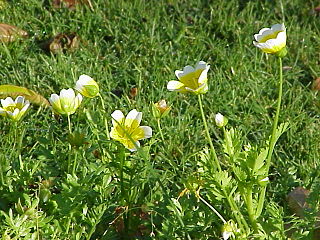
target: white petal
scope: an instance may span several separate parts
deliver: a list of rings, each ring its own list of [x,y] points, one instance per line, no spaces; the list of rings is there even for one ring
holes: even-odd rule
[[[283,23],[281,24],[276,24],[271,27],[272,30],[275,31],[286,31],[285,25]]]
[[[135,109],[134,109],[130,111],[126,117],[126,119],[135,120],[139,123],[137,124],[140,124],[142,117],[142,112],[135,111],[137,110]]]
[[[14,109],[14,112],[11,114],[11,112],[9,112],[8,111],[9,115],[13,115],[11,116],[16,117],[19,113],[20,112],[18,108]]]
[[[179,79],[184,76],[190,73],[195,71],[194,67],[193,67],[189,65],[187,67],[186,65],[183,69],[183,71],[177,70],[175,72],[176,75],[178,79]]]
[[[148,138],[152,137],[152,128],[148,126],[142,126],[139,128],[143,129],[144,133],[144,138]]]
[[[59,96],[56,94],[51,94],[50,99],[49,97],[49,101],[51,104],[55,104],[60,101]]]
[[[286,32],[281,32],[279,33],[278,34],[276,40],[279,44],[283,43],[286,44]]]
[[[176,81],[169,81],[167,85],[167,89],[170,91],[175,91],[180,89],[185,86],[184,85],[182,82]]]
[[[257,39],[255,40],[259,42],[265,35],[268,35],[272,33],[272,30],[269,28],[262,28],[259,32],[259,33],[254,35],[254,38]]]
[[[259,31],[259,33],[254,35],[255,40],[259,42],[264,38],[269,35],[274,33],[275,32],[285,32],[286,30],[285,26],[283,25],[285,24],[276,24],[274,25],[270,28],[264,28]]]
[[[175,74],[178,79],[181,77],[179,76],[183,74],[183,71],[179,70],[176,70],[175,73]]]
[[[206,69],[207,65],[207,63],[203,61],[200,61],[196,64],[195,69],[195,70],[202,69]]]
[[[223,238],[224,240],[228,240],[230,237],[232,233],[230,232],[226,232],[226,231],[222,233]]]
[[[111,114],[113,126],[117,125],[117,122],[121,122],[121,119],[122,121],[125,117],[123,113],[119,110],[116,110]]]
[[[80,106],[79,105],[81,104],[83,98],[81,94],[79,92],[75,98],[75,104],[76,108]]]
[[[18,104],[22,104],[23,106],[25,99],[23,96],[19,96],[15,99],[15,103]]]
[[[84,74],[80,76],[78,82],[83,83],[84,83],[84,84],[89,82],[93,80],[90,76]]]
[[[94,80],[89,76],[87,75],[82,75],[78,78],[80,79],[76,82],[76,86],[75,89],[79,91],[81,91],[82,88],[86,85],[95,84]]]
[[[70,89],[65,90],[67,89],[62,89],[60,92],[60,98],[65,98],[74,99],[75,97],[75,93],[73,89],[69,88]]]
[[[1,103],[4,109],[5,108],[9,106],[15,105],[15,103],[11,97],[7,97],[7,98],[3,100],[4,99],[1,99]]]
[[[207,80],[207,74],[210,68],[210,65],[207,65],[200,75],[198,81],[199,84],[202,84],[206,82]]]
[[[24,112],[28,109],[30,105],[29,101],[27,102],[26,102],[22,109],[21,108],[20,112]]]

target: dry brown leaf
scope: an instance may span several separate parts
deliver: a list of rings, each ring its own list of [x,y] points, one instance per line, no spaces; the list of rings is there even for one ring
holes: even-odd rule
[[[293,213],[300,217],[303,217],[304,213],[303,214],[304,210],[308,208],[307,199],[310,193],[310,191],[302,187],[298,187],[296,188],[288,194],[287,199],[289,206]]]
[[[67,51],[72,51],[76,50],[79,46],[79,40],[78,36],[74,33],[68,34],[60,33],[55,36],[42,44],[42,48],[47,51],[56,54],[61,53]]]
[[[73,10],[75,10],[77,5],[79,5],[84,4],[89,6],[92,11],[93,9],[93,8],[92,4],[90,0],[52,0],[52,6],[55,8],[67,8]]]
[[[17,27],[3,23],[0,23],[0,42],[6,42],[4,43],[12,42],[22,37],[27,37],[28,35],[29,34],[25,31]]]
[[[320,77],[319,77],[315,79],[312,85],[312,90],[319,91],[320,91]]]
[[[129,94],[132,99],[136,97],[138,94],[138,88],[134,87],[135,88],[131,88]]]
[[[292,212],[301,218],[305,217],[304,216],[304,211],[311,207],[307,204],[307,200],[310,194],[310,191],[302,187],[297,187],[287,195],[287,200],[290,208]],[[314,227],[314,231],[313,233],[314,235],[312,240],[319,240],[320,238],[320,230],[319,225],[320,227],[320,222],[318,221],[317,221]],[[291,229],[287,234],[291,235],[292,233],[296,231],[296,229]],[[318,213],[318,218],[320,214],[320,213]],[[290,228],[290,225],[286,226]]]

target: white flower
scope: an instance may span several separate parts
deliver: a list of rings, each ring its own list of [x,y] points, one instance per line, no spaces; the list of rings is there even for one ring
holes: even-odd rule
[[[183,93],[185,93],[190,92],[196,94],[203,94],[207,92],[208,90],[207,80],[207,75],[209,68],[210,70],[210,65],[207,65],[207,63],[203,61],[199,61],[196,65],[195,67],[189,66],[189,65],[184,67],[183,71],[177,70],[175,72],[176,77],[180,80],[178,81],[169,81],[167,85],[167,89],[170,91],[177,91]]]
[[[263,52],[268,53],[275,54],[280,52],[286,45],[286,29],[284,24],[276,24],[269,28],[264,28],[259,31],[259,33],[254,35],[255,41],[253,41],[253,43],[256,47],[260,48]]]
[[[120,110],[116,110],[111,114],[112,118],[113,127],[111,128],[110,137],[120,142],[127,148],[131,151],[136,151],[140,145],[139,140],[150,138],[152,135],[152,131],[151,127],[147,126],[139,126],[142,118],[142,112],[139,112],[134,109],[132,109],[125,118],[124,114]]]
[[[0,107],[0,115],[5,116],[13,120],[14,121],[19,121],[26,112],[28,109],[31,103],[22,96],[18,96],[15,100],[15,101],[10,97],[5,98],[7,99],[1,99],[1,103],[2,107]]]
[[[51,94],[51,98],[50,96],[49,101],[51,103],[53,110],[57,113],[64,115],[70,115],[74,113],[82,102],[82,95],[78,93],[76,97],[74,90],[70,88],[68,90],[64,89],[60,91],[60,96],[56,94]]]
[[[99,93],[99,86],[96,81],[93,80],[90,76],[86,75],[81,75],[76,83],[75,89],[84,96],[90,98],[92,98],[98,95]]]

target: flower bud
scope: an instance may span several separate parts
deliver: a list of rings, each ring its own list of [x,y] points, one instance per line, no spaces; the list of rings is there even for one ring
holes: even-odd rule
[[[237,233],[240,231],[237,228],[236,224],[231,220],[230,220],[224,224],[222,228],[222,236],[224,240],[226,240],[230,238],[231,237],[235,237],[235,233]]]
[[[260,176],[258,178],[258,184],[261,186],[266,186],[269,182],[269,177],[261,176]]]
[[[228,121],[228,119],[221,114],[219,113],[215,115],[215,119],[216,125],[220,128],[221,128],[227,125]]]
[[[165,100],[161,100],[158,102],[153,104],[153,114],[155,118],[161,118],[167,116],[171,109],[171,107],[167,105],[166,101]]]
[[[84,96],[90,98],[96,97],[99,93],[99,87],[96,81],[95,81],[89,76],[85,75],[81,75],[76,83],[75,89]]]

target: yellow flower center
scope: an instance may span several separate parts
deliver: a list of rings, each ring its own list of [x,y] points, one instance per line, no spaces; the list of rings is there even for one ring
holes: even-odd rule
[[[272,39],[276,39],[279,33],[284,31],[279,30],[281,31],[276,31],[263,37],[263,38],[259,40],[259,43],[265,43],[267,40]]]
[[[199,69],[195,71],[188,74],[184,76],[179,79],[185,86],[191,89],[197,89],[199,86],[198,80],[200,76],[203,71],[203,69]]]
[[[117,137],[118,140],[122,142],[123,141],[131,141],[131,139],[134,141],[140,140],[140,139],[144,138],[144,131],[140,128],[139,127],[139,123],[137,120],[133,119],[123,119],[118,122],[120,123],[115,126],[115,131],[118,136]]]

